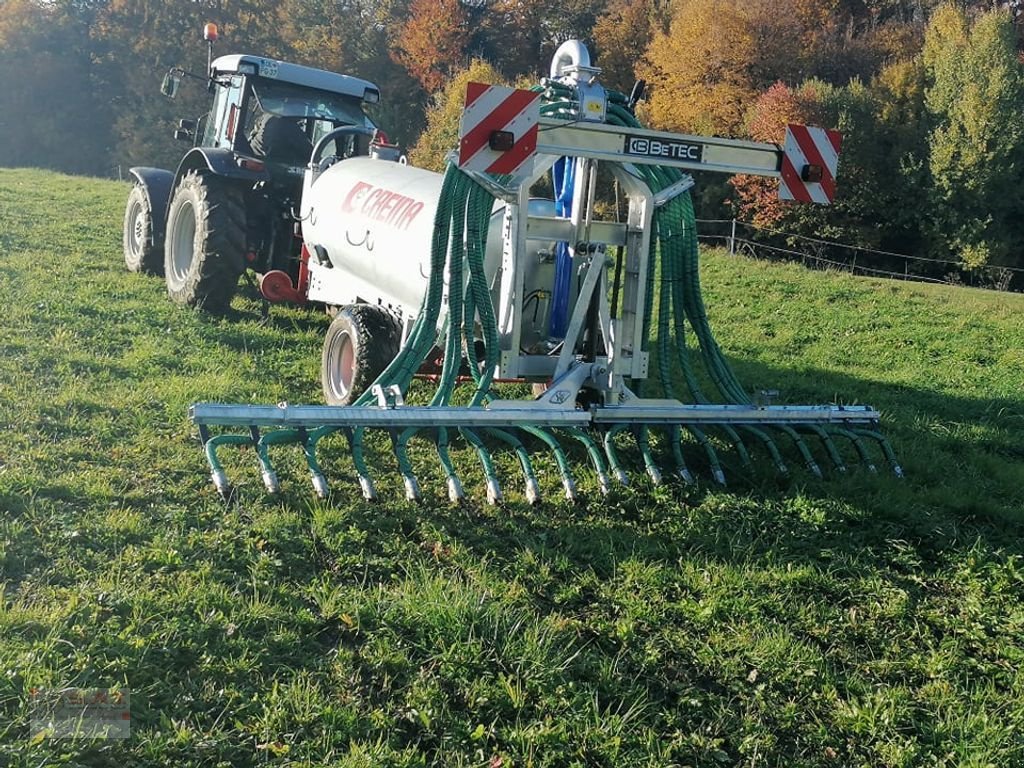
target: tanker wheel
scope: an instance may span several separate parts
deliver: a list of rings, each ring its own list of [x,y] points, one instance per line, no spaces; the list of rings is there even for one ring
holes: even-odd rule
[[[372,384],[399,352],[400,328],[397,319],[381,306],[357,304],[341,307],[329,328],[323,345],[321,379],[325,402],[330,405],[350,405]]]
[[[245,270],[246,217],[242,190],[222,179],[190,170],[182,179],[175,191],[169,209],[165,242],[164,272],[169,296],[175,302],[212,311],[222,311],[228,308],[237,286],[239,277]]]
[[[125,263],[129,271],[163,276],[164,268],[164,259],[163,244],[155,242],[153,235],[154,226],[151,202],[145,188],[139,184],[135,184],[129,195],[126,206],[123,228],[123,250]]]

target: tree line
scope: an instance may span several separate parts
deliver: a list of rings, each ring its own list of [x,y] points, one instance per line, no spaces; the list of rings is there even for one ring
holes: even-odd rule
[[[256,53],[367,78],[380,86],[383,99],[373,117],[419,164],[436,165],[453,142],[464,84],[470,78],[521,84],[540,82],[559,43],[573,36],[587,41],[606,86],[627,92],[638,77],[647,82],[647,97],[637,111],[646,125],[667,130],[780,142],[788,121],[835,127],[844,133],[837,198],[830,208],[779,203],[773,182],[751,177],[701,178],[703,215],[735,215],[765,228],[835,239],[861,246],[949,260],[965,271],[985,266],[1024,267],[1024,70],[1016,5],[923,0],[498,0],[4,0],[0,5],[0,166],[34,166],[105,176],[132,165],[174,166],[184,147],[170,136],[176,117],[198,117],[208,106],[209,96],[202,87],[184,88],[174,103],[159,95],[159,81],[171,65],[202,73],[207,59],[200,29],[209,20],[221,28],[217,53]],[[947,268],[920,261],[921,272]]]

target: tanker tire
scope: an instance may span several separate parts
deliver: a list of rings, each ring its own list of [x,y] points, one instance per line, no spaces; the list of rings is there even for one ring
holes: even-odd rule
[[[375,305],[357,304],[340,307],[327,332],[323,347],[321,373],[322,386],[325,400],[328,405],[349,405],[368,389],[399,352],[400,328],[397,318],[385,309]]]
[[[147,191],[141,184],[135,184],[128,197],[123,226],[123,253],[126,266],[129,271],[160,276],[164,275],[164,258],[163,243],[154,242],[153,232],[154,228],[152,206]]]
[[[212,312],[220,312],[227,309],[236,290],[239,278],[245,269],[246,217],[242,190],[228,182],[196,171],[191,171],[185,174],[175,191],[169,208],[165,242],[165,276],[169,297],[177,303],[199,307]]]

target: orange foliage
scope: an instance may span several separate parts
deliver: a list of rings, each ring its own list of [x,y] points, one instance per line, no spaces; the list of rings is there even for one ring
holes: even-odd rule
[[[781,82],[777,82],[758,97],[750,111],[747,127],[750,138],[757,141],[781,144],[784,140],[787,123],[811,124],[821,122],[815,118],[815,94],[811,88],[792,89]],[[778,200],[778,180],[755,176],[739,175],[732,177],[730,181],[736,192],[736,206],[739,217],[760,227],[772,227],[778,225],[785,216],[788,203]]]
[[[749,73],[755,51],[754,39],[744,11],[731,0],[683,0],[678,7],[668,32],[655,34],[640,72],[652,87],[647,107],[650,119],[659,128],[697,133],[737,135],[747,106],[756,97],[756,91]]]
[[[660,128],[735,136],[743,135],[744,116],[759,93],[778,80],[793,84],[815,76],[841,72],[838,63],[850,15],[836,0],[680,0],[668,31],[655,34],[640,72],[651,84],[651,97],[647,109],[651,120]]]
[[[467,69],[452,76],[441,91],[435,94],[427,114],[427,126],[409,153],[409,158],[413,165],[443,173],[447,163],[447,155],[458,146],[460,125],[468,84],[474,82],[509,86],[491,64],[480,60],[474,60]]]
[[[652,19],[653,9],[651,0],[613,0],[595,23],[592,34],[596,49],[596,64],[602,68],[602,82],[608,87],[625,92],[630,90],[635,80],[635,67],[642,58],[652,36]]]
[[[409,7],[409,18],[402,28],[394,56],[427,91],[434,92],[442,86],[451,74],[465,63],[468,21],[465,9],[458,0],[412,0]]]

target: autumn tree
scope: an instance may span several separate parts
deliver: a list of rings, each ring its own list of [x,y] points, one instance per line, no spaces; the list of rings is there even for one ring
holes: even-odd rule
[[[492,84],[508,84],[490,63],[475,59],[467,69],[455,75],[444,89],[436,95],[427,113],[427,126],[416,144],[409,153],[410,161],[417,166],[441,172],[445,168],[447,155],[458,146],[460,121],[465,102],[467,86],[471,81]]]
[[[279,39],[275,41],[277,56],[333,72],[355,74],[362,61],[372,55],[372,49],[379,40],[373,35],[379,22],[377,5],[371,0],[351,0],[343,4],[330,0],[284,0],[276,11],[279,19]]]
[[[834,202],[830,207],[779,201],[777,180],[742,175],[733,178],[738,216],[760,228],[833,239],[854,245],[911,252],[919,246],[922,223],[922,206],[907,203],[926,196],[926,180],[921,172],[927,145],[927,133],[923,118],[923,90],[918,67],[894,64],[867,87],[856,80],[842,87],[811,80],[794,89],[778,82],[758,98],[748,116],[749,136],[758,141],[782,144],[788,122],[794,122],[838,129],[843,135]]]
[[[628,93],[636,79],[636,65],[642,58],[652,38],[654,9],[652,0],[613,0],[602,15],[596,20],[592,34],[595,47],[595,58],[602,71],[601,79],[605,86]]]
[[[929,123],[925,106],[925,69],[920,55],[887,65],[871,83],[875,130],[873,140],[877,141],[882,164],[878,171],[882,180],[876,187],[879,216],[879,242],[883,249],[907,253],[921,253],[926,249],[925,234],[927,222],[923,206],[909,202],[927,199],[929,186],[928,159],[928,137]]]
[[[381,93],[381,103],[369,108],[375,120],[392,140],[408,146],[423,128],[422,117],[426,94],[392,53],[400,40],[408,13],[408,0],[348,0],[344,5],[331,0],[287,0],[278,9],[280,22],[279,56],[306,65],[364,78],[377,85]]]
[[[899,170],[885,151],[889,127],[877,121],[877,104],[870,88],[857,79],[842,87],[816,80],[803,84],[799,90],[804,106],[805,123],[838,130],[843,136],[839,160],[835,197],[831,205],[783,203],[786,208],[785,227],[794,232],[872,248],[883,246],[882,237],[893,212],[891,191],[897,184]],[[906,204],[896,200],[897,205]]]
[[[744,113],[758,93],[750,74],[755,42],[743,11],[732,0],[680,0],[668,31],[654,34],[640,73],[648,81],[651,91],[646,107],[651,122],[659,128],[694,133],[738,135],[741,131]]]
[[[486,8],[474,13],[473,39],[469,52],[472,56],[488,61],[508,80],[523,78],[535,82],[548,74],[551,58],[559,45],[569,39],[589,40],[593,26],[605,7],[606,0],[567,0],[554,4],[547,0],[494,0],[486,4]]]
[[[588,44],[592,42],[592,30],[607,7],[607,0],[561,0],[561,2],[542,4],[540,38],[539,58],[519,74],[530,75],[547,75],[554,51],[567,40],[574,39],[582,40]],[[595,51],[591,50],[592,58]]]
[[[397,42],[395,57],[426,90],[431,93],[440,88],[447,80],[451,73],[462,66],[466,51],[467,29],[467,12],[459,0],[412,0],[409,7],[409,17],[403,27]]]
[[[0,88],[0,165],[24,165],[98,174],[109,172],[110,157],[105,153],[110,140],[110,123],[108,115],[100,106],[104,100],[94,89],[88,29],[93,10],[84,3],[77,9],[67,2],[43,2],[39,0],[10,0],[0,5],[0,72],[4,73]]]
[[[946,5],[935,14],[927,30],[923,55],[927,83],[926,106],[933,125],[929,146],[929,167],[931,178],[932,235],[936,243],[961,259],[967,265],[1019,263],[1024,242],[1024,212],[1020,192],[1024,178],[1024,70],[1017,55],[1015,31],[1008,13],[993,11],[982,14],[973,24],[960,9]]]
[[[747,122],[747,134],[750,139],[760,142],[782,144],[785,137],[786,125],[792,122],[805,124],[819,122],[811,116],[817,111],[813,90],[807,89],[794,89],[778,81],[755,100],[749,112]],[[778,199],[778,180],[758,176],[739,175],[731,178],[731,183],[736,193],[735,209],[740,219],[747,221],[760,228],[774,228],[783,227],[790,205]]]
[[[854,77],[871,78],[886,58],[867,39],[858,36],[852,5],[835,0],[679,0],[668,30],[655,33],[640,71],[652,86],[648,109],[652,121],[660,127],[724,135],[742,135],[744,116],[758,94],[779,80],[793,87],[812,78],[842,86]]]

